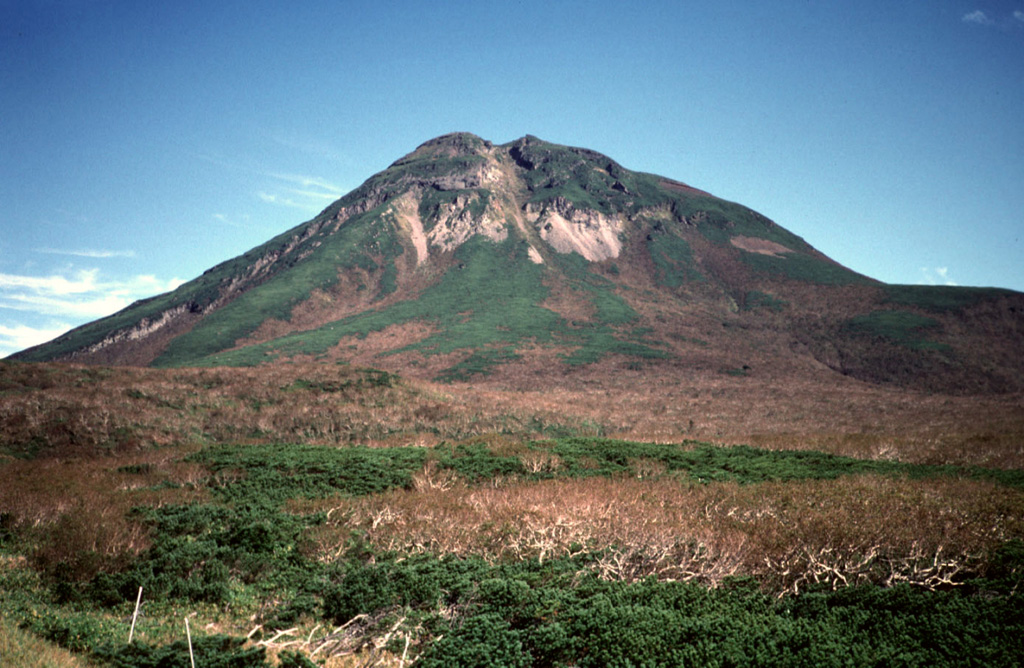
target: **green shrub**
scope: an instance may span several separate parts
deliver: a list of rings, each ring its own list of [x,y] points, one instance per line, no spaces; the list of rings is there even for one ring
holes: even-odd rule
[[[338,448],[291,444],[270,444],[245,446],[228,445],[206,448],[189,459],[201,463],[215,475],[208,485],[222,500],[237,504],[256,504],[278,507],[288,499],[325,497],[337,494],[361,495],[381,492],[394,487],[411,486],[412,473],[421,469],[426,452],[419,448],[380,448],[352,447]]]
[[[503,476],[525,474],[525,469],[519,458],[514,456],[503,456],[494,454],[485,444],[460,444],[453,449],[439,448],[435,451],[439,454],[438,462],[442,467],[451,469],[457,472],[464,478],[473,482],[479,482]]]
[[[112,623],[108,620],[99,619],[85,613],[55,610],[35,614],[23,624],[31,632],[72,652],[88,652],[96,650],[110,637]]]
[[[268,668],[270,664],[266,662],[265,649],[261,647],[243,648],[245,638],[235,638],[223,635],[193,636],[191,642],[191,650],[195,660],[195,665],[204,668]],[[188,668],[192,665],[188,640],[180,640],[170,645],[158,647],[153,647],[143,643],[126,644],[116,649],[107,648],[96,652],[97,656],[116,668]]]
[[[779,312],[785,309],[789,304],[789,302],[770,294],[758,291],[748,291],[745,296],[741,307],[743,311],[748,311],[760,309],[766,309],[775,312]]]
[[[500,614],[479,614],[465,620],[455,633],[443,637],[431,646],[415,664],[421,668],[528,668],[535,665],[532,657],[519,636],[519,632],[511,628]]]
[[[1013,665],[1024,648],[1019,632],[1024,629],[1024,616],[1010,596],[990,601],[955,592],[924,592],[904,586],[895,588],[860,587],[777,600],[747,588],[710,590],[689,584],[648,580],[632,584],[602,581],[578,573],[570,577],[549,578],[542,586],[524,587],[524,583],[483,581],[465,622],[456,621],[440,641],[433,643],[424,653],[421,665],[489,665],[473,657],[499,656],[514,665],[638,666],[895,665]]]
[[[265,588],[296,585],[295,573],[310,566],[295,548],[302,531],[318,518],[301,518],[259,505],[237,509],[220,506],[194,504],[190,505],[170,505],[139,511],[152,529],[150,548],[138,556],[129,568],[117,573],[101,573],[88,584],[87,593],[92,600],[102,605],[114,605],[132,598],[141,585],[147,593],[147,599],[182,599],[220,603],[229,600],[234,582],[258,583]]]

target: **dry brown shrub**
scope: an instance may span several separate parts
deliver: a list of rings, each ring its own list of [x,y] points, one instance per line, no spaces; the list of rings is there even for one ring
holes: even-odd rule
[[[872,386],[840,376],[827,383],[782,369],[779,374],[738,378],[701,367],[657,367],[634,372],[612,362],[589,365],[551,383],[519,370],[510,377],[502,369],[473,383],[445,385],[416,379],[377,386],[364,382],[364,369],[313,361],[267,365],[259,368],[177,369],[99,368],[57,364],[0,364],[0,444],[53,456],[119,452],[182,443],[231,442],[297,442],[334,445],[356,443],[398,445],[504,434],[512,449],[524,439],[552,433],[588,435],[667,443],[696,439],[723,444],[744,443],[771,449],[809,449],[860,458],[888,459],[914,463],[1024,468],[1024,395],[946,396]]]
[[[149,545],[147,531],[143,525],[129,517],[129,510],[136,506],[204,499],[206,493],[187,483],[196,473],[193,465],[179,462],[184,453],[181,449],[172,451],[162,450],[100,458],[74,459],[10,460],[0,463],[0,512],[5,518],[6,528],[23,536],[31,547],[33,564],[45,572],[59,573],[66,580],[87,580],[100,571],[117,570]],[[177,482],[181,488],[154,488],[161,481]]]
[[[519,455],[519,459],[526,471],[531,474],[550,473],[557,471],[561,466],[562,462],[559,456],[549,451],[532,449]]]
[[[448,491],[457,485],[463,484],[455,471],[449,468],[441,467],[435,459],[429,458],[424,464],[423,469],[412,476],[413,488],[423,492],[430,490]]]
[[[490,559],[549,558],[576,554],[586,550],[607,550],[595,567],[603,577],[631,580],[649,575],[717,584],[730,574],[756,575],[772,589],[796,591],[815,581],[837,586],[864,580],[890,584],[903,581],[934,587],[955,584],[958,573],[982,567],[985,555],[1003,541],[1024,536],[1024,493],[988,483],[953,479],[912,480],[859,476],[830,481],[805,481],[751,485],[693,485],[666,478],[582,479],[510,484],[503,487],[423,486],[413,490],[395,490],[375,497],[319,502],[332,508],[328,524],[316,530],[314,555],[327,561],[343,556],[345,539],[356,529],[379,549],[424,551],[440,554],[478,554]]]
[[[715,370],[696,368],[649,369],[634,373],[601,362],[569,375],[556,386],[525,378],[519,383],[497,376],[469,385],[453,385],[449,390],[455,401],[482,406],[502,405],[512,415],[552,415],[552,421],[570,425],[601,425],[604,436],[634,440],[669,443],[695,439],[724,444],[748,444],[771,449],[812,450],[860,458],[892,459],[911,463],[973,465],[1012,469],[1024,467],[1024,395],[946,396],[871,385],[838,375],[826,382],[790,372],[745,378],[732,377]]]

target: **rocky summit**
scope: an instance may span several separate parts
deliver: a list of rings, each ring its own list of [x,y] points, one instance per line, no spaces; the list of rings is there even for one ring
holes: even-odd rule
[[[673,179],[630,170],[596,151],[558,145],[530,136],[499,146],[466,132],[429,140],[304,223],[162,295],[150,298],[15,356],[19,360],[148,366],[251,366],[291,360],[356,363],[423,378],[535,387],[577,379],[608,383],[623,373],[684,380],[690,373],[717,373],[780,382],[848,376],[863,382],[955,393],[1024,391],[1024,293],[995,289],[884,284],[839,265],[781,226],[754,211]]]

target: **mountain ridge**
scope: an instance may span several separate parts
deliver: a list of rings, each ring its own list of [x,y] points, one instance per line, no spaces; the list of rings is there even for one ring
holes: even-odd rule
[[[1024,370],[1013,338],[1023,333],[1024,295],[1006,290],[890,286],[847,269],[761,214],[674,179],[630,170],[597,151],[554,144],[529,135],[499,146],[470,133],[451,133],[426,141],[308,220],[239,256],[216,265],[188,283],[14,356],[24,361],[67,360],[90,363],[169,366],[258,364],[292,358],[355,362],[445,381],[492,378],[505,382],[551,382],[601,362],[656,373],[685,373],[686,368],[719,368],[723,373],[826,376],[834,372],[868,381],[958,392],[1020,390]]]

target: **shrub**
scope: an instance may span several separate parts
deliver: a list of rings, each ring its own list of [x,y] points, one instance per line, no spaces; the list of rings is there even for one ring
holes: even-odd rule
[[[491,613],[471,617],[464,622],[456,633],[445,636],[431,646],[415,664],[421,668],[528,668],[535,665],[530,653],[526,649],[518,633],[498,614]]]
[[[268,668],[269,664],[265,661],[265,651],[262,647],[244,648],[245,639],[221,635],[193,637],[191,643],[196,665],[205,668]],[[105,648],[96,652],[97,656],[117,668],[188,668],[191,664],[189,645],[186,640],[180,640],[169,645],[157,647],[152,647],[144,643],[127,644],[115,649]],[[291,665],[301,665],[293,661]]]

